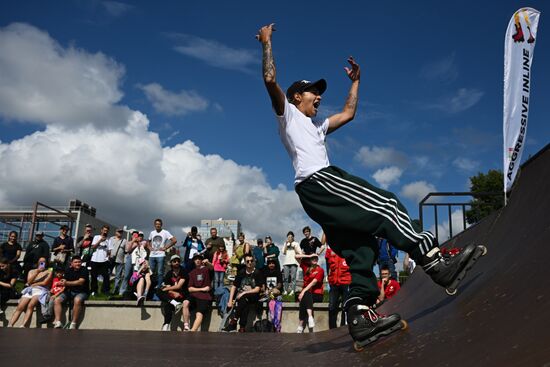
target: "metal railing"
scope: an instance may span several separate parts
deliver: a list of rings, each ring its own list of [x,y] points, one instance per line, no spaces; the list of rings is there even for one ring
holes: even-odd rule
[[[463,229],[466,229],[466,207],[472,208],[472,201],[464,202],[440,202],[426,203],[427,200],[433,197],[461,197],[468,196],[473,198],[503,195],[501,193],[491,192],[483,192],[479,193],[469,192],[434,192],[426,195],[419,203],[419,220],[423,231],[424,229],[424,207],[434,207],[434,216],[435,236],[437,239],[439,234],[438,227],[438,207],[447,207],[449,223],[449,238],[453,238],[452,213],[452,207],[462,207],[462,215]]]

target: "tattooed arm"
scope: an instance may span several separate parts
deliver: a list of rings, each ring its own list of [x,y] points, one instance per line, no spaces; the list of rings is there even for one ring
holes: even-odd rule
[[[263,79],[274,109],[277,115],[283,115],[284,111],[285,94],[277,83],[276,80],[276,71],[273,57],[271,41],[272,33],[274,30],[274,23],[261,28],[256,37],[262,45],[263,51],[262,65],[263,73]]]
[[[358,97],[358,91],[360,79],[360,68],[351,55],[348,59],[349,65],[350,63],[352,69],[345,67],[345,71],[352,82],[345,105],[342,112],[336,114],[329,117],[329,125],[328,132],[329,134],[353,119],[356,113]]]

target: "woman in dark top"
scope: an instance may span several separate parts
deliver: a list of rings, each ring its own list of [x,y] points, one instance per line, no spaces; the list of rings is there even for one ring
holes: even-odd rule
[[[11,267],[7,259],[0,257],[0,315],[3,314],[3,310],[5,307],[6,303],[10,298],[14,298],[15,294],[15,285],[17,276],[11,269]]]
[[[8,236],[8,240],[0,245],[0,257],[5,258],[10,265],[12,271],[20,274],[21,270],[21,267],[18,261],[22,250],[22,246],[17,242],[18,234],[16,231],[11,231]]]

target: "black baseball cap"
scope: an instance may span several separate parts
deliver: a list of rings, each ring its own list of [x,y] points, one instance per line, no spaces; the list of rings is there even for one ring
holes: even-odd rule
[[[320,95],[324,93],[327,87],[327,83],[326,83],[325,79],[320,79],[314,82],[306,80],[295,81],[287,90],[286,95],[289,102],[292,102],[295,93],[302,93],[310,89],[317,89]]]

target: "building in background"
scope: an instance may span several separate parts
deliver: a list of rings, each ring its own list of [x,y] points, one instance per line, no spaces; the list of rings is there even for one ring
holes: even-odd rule
[[[105,224],[110,225],[110,235],[113,235],[116,228],[116,225],[96,217],[96,209],[88,204],[77,200],[71,200],[68,206],[50,206],[37,202],[31,207],[5,208],[0,208],[0,242],[6,241],[10,231],[14,231],[18,232],[18,241],[24,249],[37,231],[43,231],[45,235],[44,238],[51,246],[55,237],[59,235],[59,230],[62,225],[67,225],[70,229],[69,233],[76,240],[84,231],[85,224],[91,224],[96,232]]]

